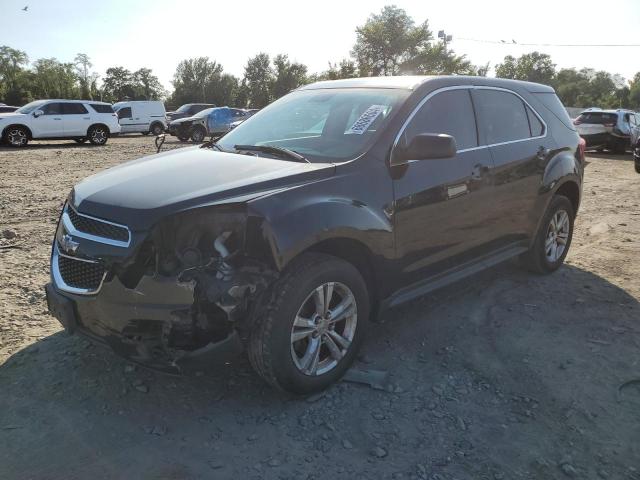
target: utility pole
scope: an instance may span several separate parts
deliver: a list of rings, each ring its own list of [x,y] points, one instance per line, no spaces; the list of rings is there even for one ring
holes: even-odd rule
[[[448,43],[452,41],[452,35],[447,35],[445,31],[441,29],[438,33],[438,38],[441,39],[444,45],[445,55],[447,51],[447,47]]]

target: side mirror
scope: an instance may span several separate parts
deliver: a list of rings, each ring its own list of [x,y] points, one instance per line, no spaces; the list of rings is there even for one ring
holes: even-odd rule
[[[44,111],[38,109],[33,112],[33,116],[36,118],[40,117],[40,116],[44,115]]]
[[[455,138],[450,135],[444,134],[439,134],[425,133],[416,135],[410,142],[408,146],[394,151],[394,156],[392,160],[392,164],[402,164],[412,160],[422,160],[451,158],[456,155],[457,149]]]

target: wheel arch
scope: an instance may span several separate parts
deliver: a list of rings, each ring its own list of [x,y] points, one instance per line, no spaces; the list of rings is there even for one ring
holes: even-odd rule
[[[107,129],[108,133],[111,134],[111,131],[107,124],[101,122],[97,122],[90,125],[87,129],[87,137],[89,134],[90,129],[97,126],[101,126]]]
[[[31,130],[27,125],[16,123],[8,125],[1,131],[0,138],[4,139],[5,135],[7,131],[8,130],[13,127],[19,127],[23,128],[27,131],[29,140],[33,140],[33,135]]]
[[[580,188],[577,182],[573,180],[567,180],[559,185],[555,190],[554,195],[562,195],[568,198],[572,205],[574,210],[574,214],[576,214],[580,205]]]

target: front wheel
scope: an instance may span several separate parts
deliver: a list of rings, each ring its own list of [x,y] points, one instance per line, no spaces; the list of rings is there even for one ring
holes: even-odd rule
[[[11,126],[4,135],[8,144],[13,147],[19,147],[26,146],[28,142],[29,138],[28,131],[24,127],[18,126]]]
[[[196,127],[193,131],[191,135],[191,139],[193,142],[200,143],[205,139],[206,133],[205,129],[201,127]]]
[[[537,273],[550,273],[558,269],[564,261],[568,252],[572,238],[575,214],[573,206],[569,199],[561,195],[555,195],[551,202],[540,225],[533,247],[521,257],[523,264],[530,270]]]
[[[105,126],[99,125],[95,125],[90,127],[88,131],[88,137],[91,144],[96,145],[102,145],[106,144],[109,137],[109,130]]]
[[[164,127],[160,123],[156,123],[151,126],[151,133],[155,136],[161,135],[164,131]]]
[[[303,254],[288,267],[285,274],[273,285],[262,308],[256,308],[255,323],[249,339],[248,351],[250,362],[259,375],[273,386],[285,391],[301,394],[322,390],[341,378],[352,363],[364,338],[369,314],[369,298],[365,282],[356,268],[346,261],[324,254]]]
[[[78,138],[74,139],[75,142],[79,144],[82,144],[86,142],[87,140],[87,138],[83,138],[85,137],[81,138]]]

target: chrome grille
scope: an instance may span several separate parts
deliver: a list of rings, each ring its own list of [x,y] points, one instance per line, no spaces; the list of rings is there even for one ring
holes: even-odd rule
[[[98,261],[83,259],[69,256],[61,253],[56,242],[54,246],[51,266],[52,268],[52,276],[57,287],[64,291],[79,294],[91,294],[95,293],[100,289],[106,273],[104,266]]]
[[[87,215],[77,212],[71,205],[66,205],[62,217],[62,221],[66,231],[72,235],[102,243],[111,244],[116,246],[125,247],[129,245],[131,236],[129,229],[125,226]]]

